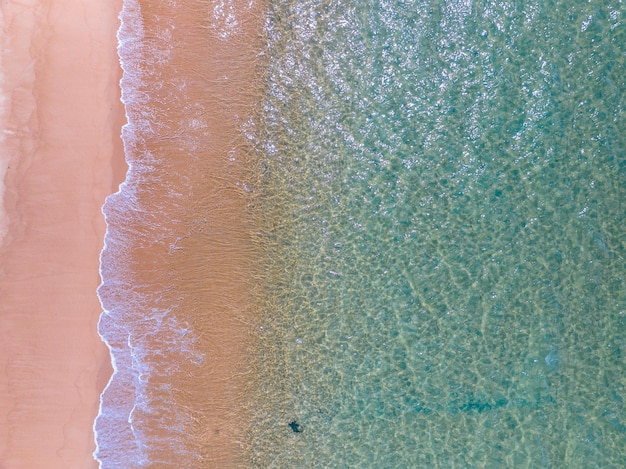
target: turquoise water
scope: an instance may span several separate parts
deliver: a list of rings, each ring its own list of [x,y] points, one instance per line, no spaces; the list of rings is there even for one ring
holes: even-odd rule
[[[259,191],[269,217],[263,239],[273,261],[266,275],[272,279],[266,311],[259,329],[260,374],[251,454],[253,467],[614,468],[626,467],[626,287],[625,283],[626,119],[626,7],[618,1],[433,2],[389,0],[289,1],[273,2],[269,22],[269,87],[261,124],[264,177]]]

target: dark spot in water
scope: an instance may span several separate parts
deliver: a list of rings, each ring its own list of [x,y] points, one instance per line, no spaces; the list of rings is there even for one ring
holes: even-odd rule
[[[418,413],[423,412],[421,413],[428,414],[432,413],[432,410],[426,407],[422,406],[422,404],[418,404],[415,408],[415,411]]]
[[[294,420],[288,424],[291,429],[292,429],[294,433],[298,433],[302,432],[302,429],[301,429],[299,424]]]
[[[474,413],[479,413],[491,411],[505,407],[509,405],[509,400],[503,397],[495,399],[490,399],[485,396],[478,396],[470,394],[464,397],[467,399],[454,408],[454,411],[459,410],[463,412]]]
[[[478,400],[470,399],[467,403],[459,407],[459,410],[466,412],[476,411],[477,412],[482,412],[490,410],[494,407],[491,403]]]

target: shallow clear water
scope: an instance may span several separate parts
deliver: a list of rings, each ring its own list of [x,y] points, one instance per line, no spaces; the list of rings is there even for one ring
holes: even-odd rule
[[[621,2],[429,2],[340,0],[272,2],[270,18],[269,85],[263,116],[264,181],[260,190],[268,221],[262,239],[272,259],[266,312],[258,331],[260,381],[252,402],[256,411],[251,458],[253,467],[523,467],[613,468],[626,467],[626,380],[623,367],[626,350],[626,251],[623,222],[626,196],[625,7]]]

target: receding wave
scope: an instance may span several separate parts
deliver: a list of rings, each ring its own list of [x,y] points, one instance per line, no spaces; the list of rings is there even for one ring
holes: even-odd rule
[[[98,330],[110,349],[115,372],[101,398],[100,412],[95,423],[97,446],[95,455],[103,468],[170,466],[175,467],[204,467],[208,464],[236,465],[245,419],[239,404],[246,369],[246,337],[253,308],[249,285],[254,251],[251,244],[252,224],[248,215],[249,141],[242,133],[255,99],[258,29],[252,18],[260,7],[252,2],[237,11],[208,2],[145,2],[126,0],[122,11],[118,50],[123,69],[122,98],[128,118],[122,134],[129,171],[118,192],[108,197],[103,209],[107,225],[105,247],[101,255],[101,285],[98,292],[104,310]]]

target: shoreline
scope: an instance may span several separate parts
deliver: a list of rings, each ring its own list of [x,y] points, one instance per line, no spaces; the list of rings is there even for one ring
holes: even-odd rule
[[[121,72],[116,51],[121,0],[99,4],[81,0],[49,0],[42,3],[32,0],[25,3],[6,2],[1,11],[5,29],[2,54],[3,132],[8,165],[5,179],[4,216],[8,230],[0,248],[0,394],[0,467],[97,468],[94,456],[93,420],[97,414],[100,394],[112,374],[108,349],[97,334],[96,326],[101,309],[97,295],[99,258],[105,230],[101,209],[105,197],[116,191],[126,170],[119,132],[125,118],[118,85]]]
[[[243,132],[253,117],[261,89],[261,57],[264,2],[229,5],[229,11],[212,10],[206,2],[199,1],[165,9],[161,2],[127,1],[122,16],[120,57],[124,73],[121,85],[128,123],[122,130],[129,172],[121,191],[108,198],[103,210],[107,222],[106,244],[101,263],[102,284],[98,291],[105,311],[100,322],[100,334],[109,345],[117,368],[102,397],[102,405],[94,427],[99,439],[96,455],[103,467],[133,466],[144,460],[183,467],[238,467],[244,463],[248,418],[246,392],[253,366],[249,356],[257,306],[255,285],[258,256],[254,238],[256,221],[250,209],[254,195],[248,190],[257,176],[254,145]]]

